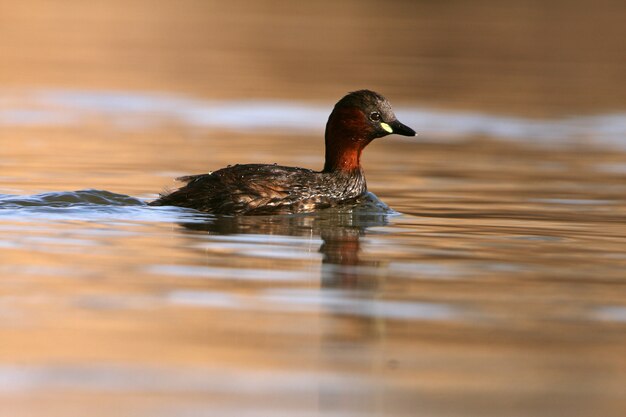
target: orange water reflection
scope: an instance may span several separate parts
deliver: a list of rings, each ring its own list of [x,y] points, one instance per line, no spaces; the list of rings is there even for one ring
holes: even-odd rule
[[[626,155],[621,134],[606,142],[606,127],[620,126],[624,104],[623,6],[569,2],[320,2],[305,4],[186,1],[160,5],[145,1],[55,2],[29,1],[0,3],[0,194],[27,195],[94,188],[150,200],[177,175],[204,172],[236,162],[263,162],[321,168],[323,121],[303,129],[243,130],[224,124],[203,125],[170,115],[185,106],[133,113],[133,106],[156,105],[161,94],[195,102],[231,103],[239,99],[275,99],[323,110],[347,91],[365,87],[380,90],[399,108],[423,108],[459,128],[460,121],[443,108],[500,116],[543,117],[555,135],[499,136],[496,128],[440,140],[443,132],[429,131],[412,141],[390,138],[372,144],[363,157],[369,188],[401,215],[333,211],[310,216],[202,220],[176,210],[118,206],[0,208],[0,416],[204,415],[237,416],[415,416],[622,416],[626,405],[626,299],[624,292],[626,261]],[[71,97],[50,107],[26,98],[34,92]],[[578,113],[614,114],[580,131]],[[104,95],[113,100],[90,107],[85,100]],[[134,117],[117,117],[124,108]],[[561,120],[572,122],[561,131]]]

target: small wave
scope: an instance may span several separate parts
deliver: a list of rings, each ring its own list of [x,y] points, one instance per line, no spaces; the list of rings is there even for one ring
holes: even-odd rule
[[[126,195],[113,193],[108,191],[100,190],[88,189],[87,190],[56,192],[51,192],[28,196],[4,195],[0,195],[0,209],[8,208],[13,209],[24,207],[45,207],[54,208],[88,206],[145,206],[146,204],[142,200]]]
[[[158,222],[174,222],[183,220],[190,223],[206,221],[207,215],[192,210],[175,207],[150,207],[143,200],[130,196],[103,190],[87,189],[86,190],[53,192],[25,196],[19,195],[0,195],[0,218],[4,220],[20,220],[65,221],[69,220],[88,221],[135,221]]]

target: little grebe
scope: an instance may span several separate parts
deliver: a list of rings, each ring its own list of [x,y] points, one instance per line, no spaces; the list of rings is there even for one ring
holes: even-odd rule
[[[397,120],[388,101],[381,95],[369,90],[360,90],[346,95],[335,106],[327,122],[325,134],[325,164],[322,171],[266,164],[248,164],[231,166],[206,174],[179,177],[186,185],[149,203],[154,206],[180,206],[215,214],[234,215],[250,215],[304,213],[335,206],[353,201],[368,191],[360,162],[361,151],[373,140],[393,133],[406,136],[415,136],[415,131]]]

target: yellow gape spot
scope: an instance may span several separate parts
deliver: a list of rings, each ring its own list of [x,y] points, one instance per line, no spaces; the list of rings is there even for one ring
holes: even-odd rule
[[[393,130],[390,125],[384,122],[381,122],[380,124],[383,129],[389,133],[393,133]]]

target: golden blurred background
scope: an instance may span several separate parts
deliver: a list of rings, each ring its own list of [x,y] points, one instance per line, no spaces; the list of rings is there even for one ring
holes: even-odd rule
[[[626,54],[624,50],[626,7],[622,1],[466,1],[338,1],[295,2],[268,0],[240,1],[181,0],[177,1],[123,0],[0,1],[0,85],[4,87],[59,87],[77,89],[96,89],[170,91],[206,97],[229,98],[286,98],[335,99],[350,90],[367,87],[397,99],[431,106],[543,115],[581,113],[622,109],[626,106]]]

